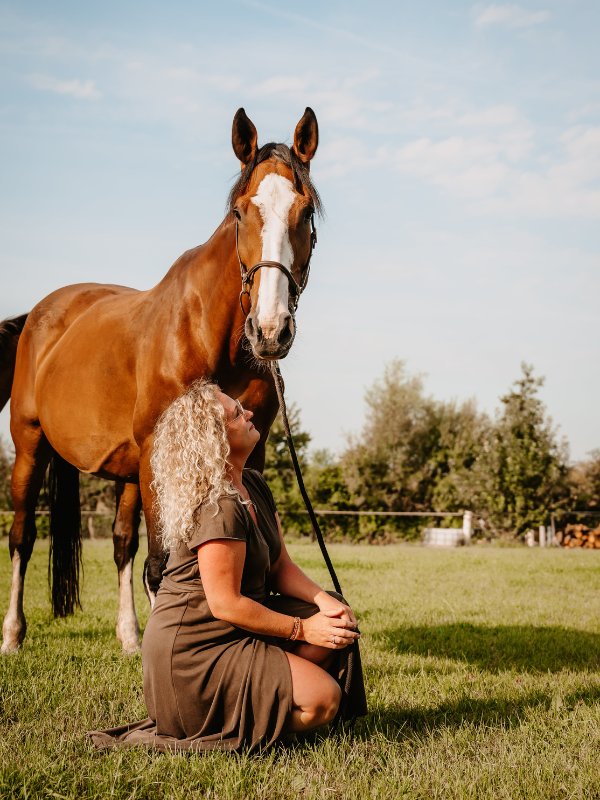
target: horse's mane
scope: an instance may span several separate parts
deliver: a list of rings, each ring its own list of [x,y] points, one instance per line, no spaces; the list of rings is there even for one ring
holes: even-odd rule
[[[254,156],[246,165],[232,187],[227,199],[226,213],[232,213],[237,199],[249,183],[254,170],[260,163],[273,157],[291,169],[296,183],[304,187],[308,192],[317,214],[322,217],[324,216],[324,209],[319,195],[311,179],[309,170],[293,151],[286,145],[272,142],[264,145],[256,151]]]

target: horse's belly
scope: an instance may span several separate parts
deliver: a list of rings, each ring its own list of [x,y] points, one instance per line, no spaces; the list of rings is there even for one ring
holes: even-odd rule
[[[40,406],[40,423],[45,434],[53,448],[64,458],[83,472],[103,475],[105,478],[137,480],[139,468],[140,451],[131,434],[131,419],[129,425],[123,424],[105,408],[101,409],[81,403],[66,405],[61,404],[61,398],[59,392],[53,392],[50,383],[48,399]]]

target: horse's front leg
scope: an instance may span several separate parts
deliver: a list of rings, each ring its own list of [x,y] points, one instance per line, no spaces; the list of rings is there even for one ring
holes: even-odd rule
[[[150,447],[147,447],[142,453],[140,461],[140,487],[148,539],[148,553],[144,566],[143,579],[144,587],[152,608],[154,604],[168,557],[168,553],[164,552],[160,537],[160,530],[154,507],[154,500],[151,488],[152,478],[150,463]]]
[[[12,567],[12,580],[9,607],[4,620],[2,631],[3,635],[2,654],[16,653],[25,637],[27,627],[23,607],[24,583],[27,565],[32,552],[37,533],[35,522],[35,513],[38,496],[52,451],[39,425],[24,425],[17,439],[16,456],[11,479],[11,486],[15,514],[10,533],[9,544]]]
[[[139,486],[135,484],[116,482],[117,511],[113,528],[114,559],[118,569],[119,591],[119,610],[116,628],[116,635],[125,653],[133,653],[140,649],[140,631],[135,609],[133,579],[133,563],[139,544],[139,527],[142,504]]]

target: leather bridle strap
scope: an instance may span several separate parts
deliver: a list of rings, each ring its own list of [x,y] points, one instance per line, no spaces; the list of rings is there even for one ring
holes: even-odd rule
[[[242,287],[240,294],[240,304],[243,314],[247,316],[243,303],[243,298],[246,294],[250,299],[250,293],[255,273],[262,268],[275,268],[284,273],[288,280],[290,297],[294,312],[296,311],[300,297],[306,287],[310,271],[310,265],[312,254],[317,242],[317,233],[314,221],[314,215],[311,215],[311,231],[310,252],[306,263],[302,269],[300,283],[296,281],[289,269],[279,262],[265,260],[257,262],[249,269],[243,264],[239,251],[239,221],[236,216],[236,251],[240,268]]]

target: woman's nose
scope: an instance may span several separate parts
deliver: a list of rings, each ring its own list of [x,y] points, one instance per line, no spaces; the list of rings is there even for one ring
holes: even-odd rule
[[[248,410],[246,410],[246,417],[247,421],[251,420],[254,415],[254,414],[252,411]]]

